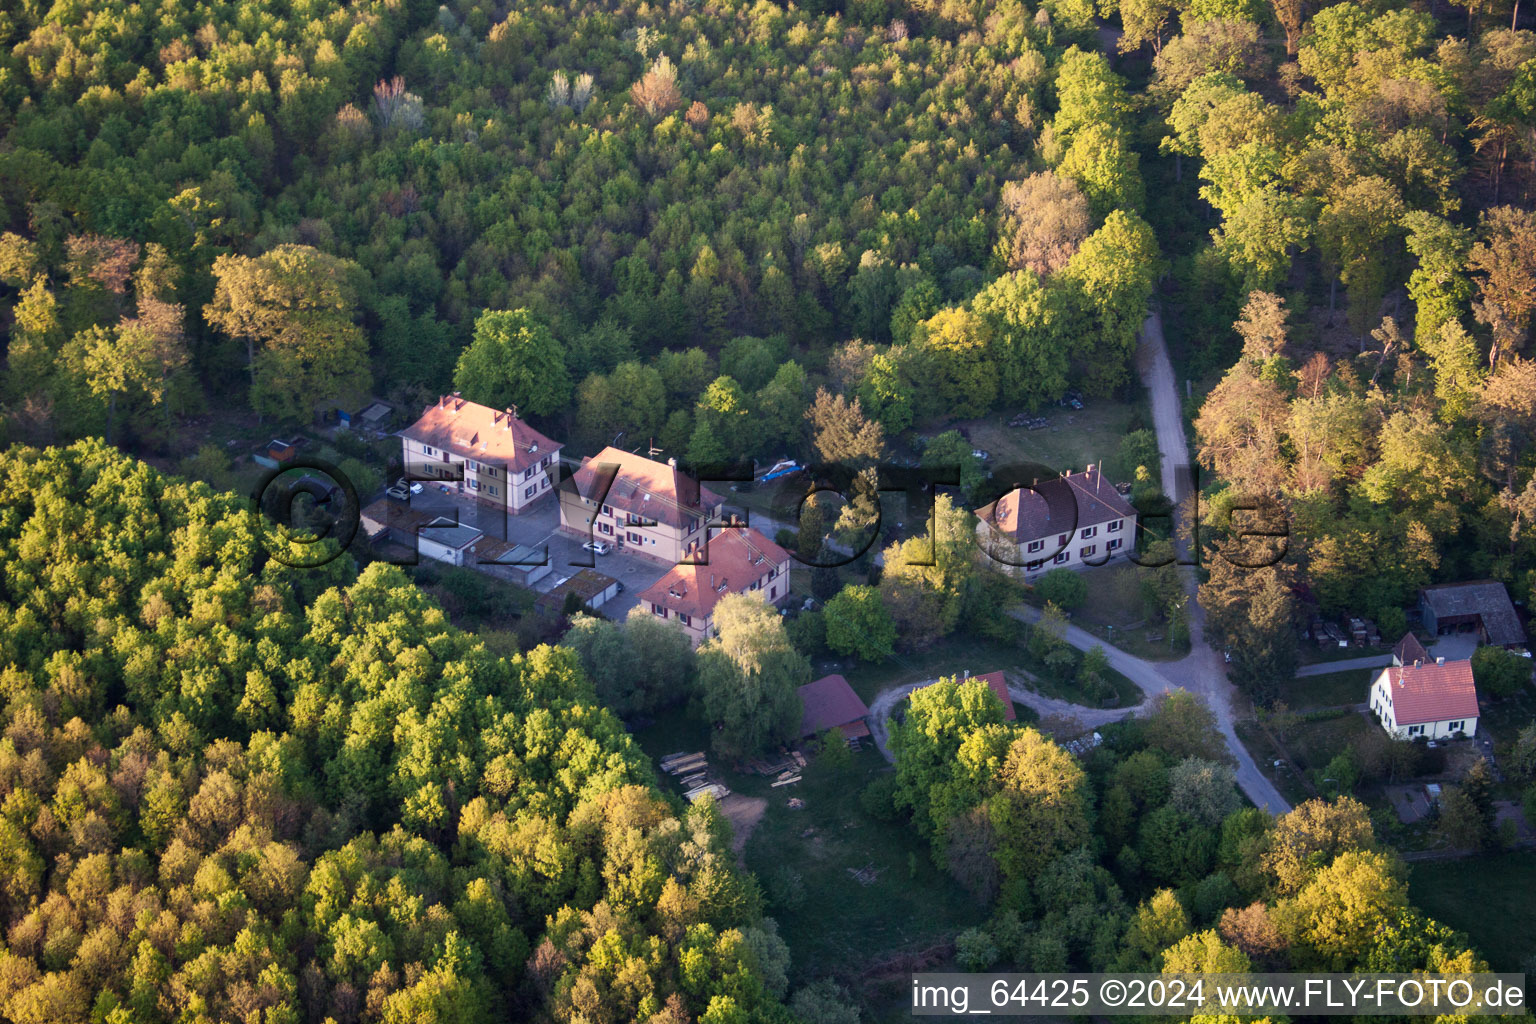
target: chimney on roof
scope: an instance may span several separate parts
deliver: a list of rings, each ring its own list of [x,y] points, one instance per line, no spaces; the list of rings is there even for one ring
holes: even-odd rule
[[[677,461],[675,457],[669,457],[667,461],[668,466],[675,469],[677,466]]]
[[[1417,668],[1421,668],[1423,664],[1423,658],[1416,658],[1413,667]]]
[[[1445,658],[1442,656],[1438,656],[1436,659],[1436,664],[1439,666],[1443,666],[1445,663]]]

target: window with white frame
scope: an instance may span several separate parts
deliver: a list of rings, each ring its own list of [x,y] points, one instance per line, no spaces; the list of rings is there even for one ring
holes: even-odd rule
[[[1035,540],[1028,543],[1027,552],[1033,553],[1040,552],[1043,548],[1043,540]]]
[[[1070,552],[1063,551],[1055,556],[1054,561],[1055,563],[1060,564],[1067,562],[1070,558]]]
[[[1112,538],[1107,541],[1106,546],[1106,551],[1114,551],[1120,549],[1124,542],[1118,538]]]
[[[1124,524],[1122,520],[1117,520],[1108,524],[1107,527],[1108,532],[1119,532],[1122,528]]]
[[[1079,554],[1081,558],[1085,559],[1096,554],[1097,545],[1086,545],[1080,550]]]
[[[1081,532],[1082,539],[1089,539],[1097,535],[1097,526],[1090,526],[1084,528]]]

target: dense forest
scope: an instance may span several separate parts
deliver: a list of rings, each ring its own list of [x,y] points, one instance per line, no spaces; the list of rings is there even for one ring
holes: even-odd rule
[[[906,815],[933,842],[933,856],[993,911],[986,924],[958,936],[955,956],[965,970],[984,970],[1001,964],[1028,971],[1107,970],[1207,973],[1262,971],[1461,971],[1487,968],[1461,936],[1422,915],[1407,900],[1404,866],[1395,853],[1378,845],[1366,806],[1348,797],[1309,801],[1277,819],[1241,803],[1210,711],[1183,690],[1161,696],[1148,718],[1113,726],[1102,744],[1080,760],[1030,726],[1004,721],[1002,706],[983,682],[950,680],[918,691],[893,740],[898,770],[868,797]]]
[[[454,382],[482,402],[511,402],[590,443],[620,431],[661,437],[672,452],[785,451],[805,441],[800,415],[815,379],[835,378],[893,430],[941,411],[1053,400],[1071,373],[1100,393],[1129,381],[1128,358],[1157,264],[1133,142],[1132,98],[1093,43],[1087,20],[1014,3],[906,13],[876,2],[842,13],[753,4],[578,4],[502,10],[472,3],[187,8],[106,4],[77,12],[20,9],[5,24],[3,193],[10,222],[0,261],[12,313],[10,423],[18,435],[43,440],[105,429],[112,412],[149,448],[167,444],[168,418],[243,392],[256,412],[304,422],[317,404],[372,387],[413,404]],[[494,368],[513,354],[541,371],[512,381]],[[1045,229],[1024,214],[1045,202],[1058,212]],[[748,408],[772,428],[743,432],[736,421]]]
[[[455,628],[400,569],[376,564],[357,575],[342,558],[323,570],[290,569],[268,558],[243,500],[166,477],[94,441],[61,450],[14,449],[0,459],[0,543],[6,562],[0,617],[4,731],[0,743],[0,915],[0,1016],[27,1024],[99,1021],[484,1021],[507,1019],[721,1024],[780,1019],[787,952],[728,846],[729,826],[709,805],[682,810],[656,790],[649,762],[596,696],[575,652],[545,646],[504,658]]]

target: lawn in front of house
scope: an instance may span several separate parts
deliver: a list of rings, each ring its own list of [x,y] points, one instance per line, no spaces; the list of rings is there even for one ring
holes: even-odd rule
[[[1190,648],[1187,635],[1180,644],[1169,645],[1167,623],[1148,620],[1142,597],[1142,577],[1153,570],[1122,559],[1114,564],[1078,570],[1087,585],[1087,598],[1083,605],[1071,612],[1071,622],[1131,655],[1147,660],[1158,661],[1176,660],[1188,654]],[[1043,603],[1033,591],[1025,599],[1038,606]]]
[[[1536,853],[1521,851],[1469,858],[1414,863],[1410,877],[1410,897],[1413,903],[1441,923],[1466,932],[1472,943],[1495,971],[1521,972],[1536,954],[1536,929],[1531,926],[1536,917]]]
[[[1370,729],[1377,728],[1366,715],[1353,712],[1346,712],[1332,717],[1298,721],[1280,738],[1300,771],[1323,770],[1333,758],[1344,752]]]
[[[1280,698],[1292,711],[1368,703],[1370,683],[1382,669],[1351,669],[1338,672],[1296,678],[1279,686]]]
[[[1088,398],[1082,411],[1052,405],[1040,409],[1037,414],[1049,420],[1049,427],[1038,430],[1007,426],[1009,420],[1021,409],[1010,408],[986,417],[953,423],[938,422],[924,423],[918,432],[927,437],[964,426],[974,448],[988,452],[987,468],[1011,465],[1039,464],[1057,472],[1080,471],[1090,464],[1106,463],[1111,479],[1118,483],[1126,471],[1117,465],[1121,441],[1132,430],[1152,428],[1147,401],[1142,397],[1130,404],[1104,398]]]

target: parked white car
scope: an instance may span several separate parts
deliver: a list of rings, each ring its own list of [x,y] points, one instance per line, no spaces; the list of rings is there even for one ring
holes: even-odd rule
[[[586,542],[582,545],[583,549],[594,552],[599,555],[608,555],[613,549],[612,545],[608,542],[599,540]]]

